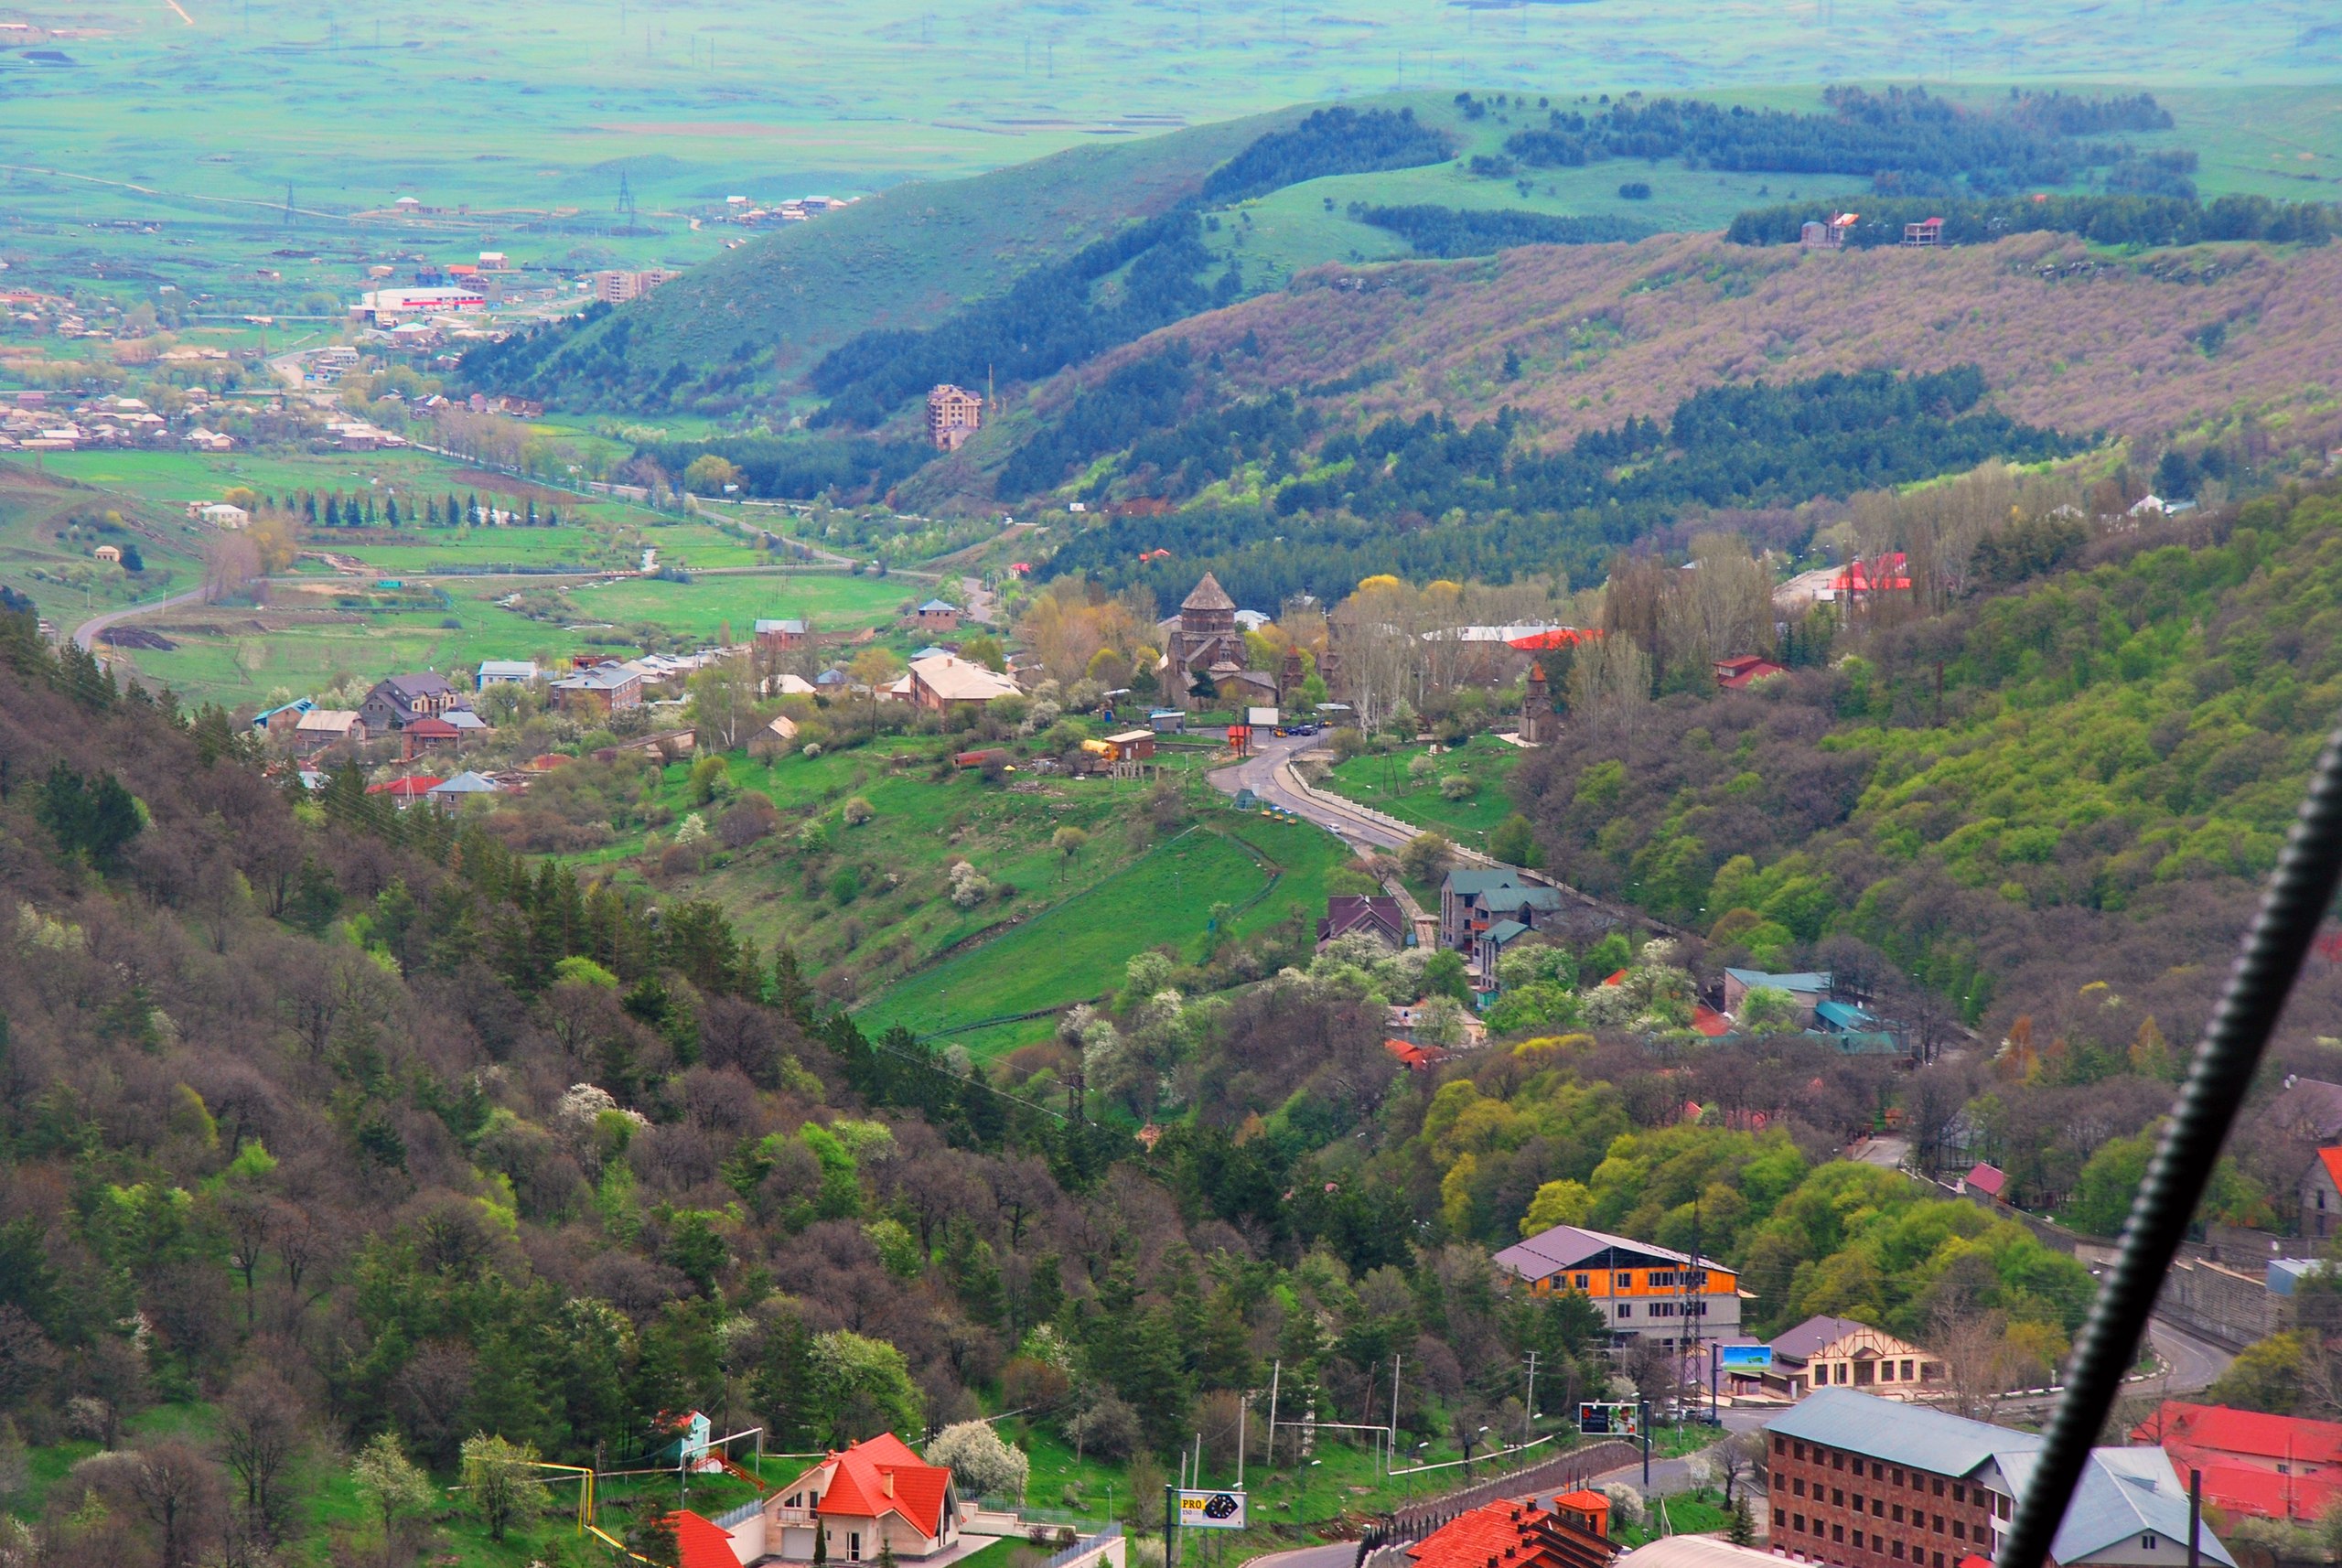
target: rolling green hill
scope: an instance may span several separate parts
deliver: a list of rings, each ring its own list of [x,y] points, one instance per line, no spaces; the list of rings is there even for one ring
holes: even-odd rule
[[[736,403],[745,388],[775,373],[792,379],[856,331],[924,327],[964,301],[998,292],[1032,266],[1071,253],[1129,220],[1162,211],[1197,194],[1208,171],[1260,134],[1299,111],[1106,145],[1080,147],[973,177],[902,186],[812,223],[792,225],[727,252],[642,300],[495,358],[484,376],[557,400],[669,407],[694,400]]]

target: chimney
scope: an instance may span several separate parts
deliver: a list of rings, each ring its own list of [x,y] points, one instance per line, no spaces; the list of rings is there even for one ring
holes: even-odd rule
[[[890,1498],[895,1496],[895,1473],[890,1469],[882,1472],[882,1487],[884,1494]]]

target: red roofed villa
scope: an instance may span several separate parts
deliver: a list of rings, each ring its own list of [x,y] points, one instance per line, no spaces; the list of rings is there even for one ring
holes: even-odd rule
[[[959,1540],[962,1509],[950,1468],[929,1464],[893,1434],[883,1434],[829,1455],[787,1486],[776,1487],[762,1509],[763,1539],[743,1560],[755,1561],[759,1553],[804,1563],[813,1559],[816,1525],[827,1532],[826,1560],[833,1563],[876,1561],[883,1543],[897,1559],[922,1559],[948,1549]],[[735,1547],[742,1547],[752,1524],[733,1530]]]
[[[2130,1434],[2133,1441],[2160,1444],[2178,1471],[2201,1470],[2205,1502],[2232,1513],[2311,1524],[2320,1519],[2342,1490],[2342,1424],[2167,1400]]]
[[[683,1510],[670,1516],[675,1529],[681,1568],[741,1568],[742,1560],[735,1549],[731,1534],[704,1516],[690,1510]]]

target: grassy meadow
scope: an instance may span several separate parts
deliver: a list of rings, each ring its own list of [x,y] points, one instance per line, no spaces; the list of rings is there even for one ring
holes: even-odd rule
[[[1466,745],[1430,755],[1428,746],[1409,746],[1384,756],[1365,755],[1336,765],[1321,787],[1475,848],[1485,848],[1484,836],[1515,811],[1507,785],[1510,773],[1524,753],[1518,747],[1489,735],[1475,735]],[[1454,774],[1470,779],[1477,788],[1466,800],[1451,801],[1441,797],[1440,779]],[[1409,781],[1409,763],[1426,755],[1434,767],[1429,779],[1420,785]]]
[[[1199,958],[1209,937],[1205,929],[1211,906],[1223,902],[1238,907],[1226,934],[1246,936],[1285,917],[1293,905],[1315,913],[1323,909],[1326,874],[1349,858],[1341,843],[1314,826],[1215,811],[1192,830],[1129,857],[1108,878],[1007,931],[911,974],[886,990],[862,1015],[866,1031],[900,1024],[921,1035],[1007,1015],[1097,999],[1118,986],[1128,957],[1151,947],[1170,947],[1189,961]],[[982,1058],[1048,1036],[1053,1022],[1042,1019],[952,1036]]]

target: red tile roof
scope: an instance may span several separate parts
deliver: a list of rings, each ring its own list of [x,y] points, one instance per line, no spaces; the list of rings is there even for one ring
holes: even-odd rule
[[[2229,1512],[2273,1520],[2287,1519],[2304,1524],[2317,1521],[2342,1491],[2342,1477],[2284,1475],[2246,1465],[2181,1457],[2186,1450],[2170,1450],[2175,1464],[2201,1470],[2204,1502]]]
[[[1732,660],[1727,663],[1736,666],[1730,673],[1720,678],[1719,684],[1726,690],[1742,690],[1757,681],[1786,672],[1784,666],[1759,658],[1745,660]]]
[[[423,738],[453,739],[460,737],[461,732],[446,720],[435,716],[428,716],[418,720],[408,726],[406,733],[412,736]]]
[[[889,1511],[897,1513],[932,1540],[942,1535],[944,1502],[951,1479],[950,1468],[929,1465],[892,1434],[883,1434],[830,1455],[824,1462],[836,1466],[817,1510],[824,1517],[877,1518]]]
[[[1427,1047],[1395,1038],[1386,1038],[1382,1047],[1403,1066],[1411,1069],[1420,1070],[1452,1058],[1454,1053],[1436,1047]]]
[[[1988,1164],[1979,1163],[1967,1174],[1965,1180],[1968,1187],[1995,1198],[2001,1197],[2005,1191],[2007,1180],[2005,1174],[1998,1168]]]
[[[675,1526],[682,1568],[740,1568],[740,1559],[734,1550],[729,1533],[701,1515],[687,1509],[670,1516]]]
[[[436,776],[410,776],[368,787],[366,793],[388,793],[394,798],[404,799],[419,798],[446,780]]]
[[[2163,1444],[2168,1450],[2175,1442],[2203,1451],[2266,1458],[2297,1464],[2342,1464],[2342,1423],[2264,1413],[2221,1406],[2167,1400],[2133,1431],[2134,1441]]]
[[[2329,1147],[2317,1150],[2318,1157],[2328,1176],[2338,1187],[2342,1187],[2342,1147]]]
[[[1608,1560],[1617,1551],[1610,1543],[1531,1504],[1500,1501],[1466,1511],[1425,1539],[1406,1548],[1419,1568],[1582,1568]]]

